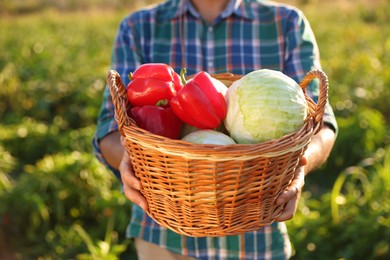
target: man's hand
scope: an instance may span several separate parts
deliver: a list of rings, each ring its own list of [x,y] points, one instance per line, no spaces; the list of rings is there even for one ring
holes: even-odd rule
[[[284,208],[280,216],[275,220],[280,222],[292,219],[296,212],[302,189],[304,185],[304,181],[305,173],[304,166],[307,164],[306,157],[302,157],[301,162],[300,160],[299,166],[296,170],[292,181],[286,190],[281,193],[275,202],[279,205],[286,203]]]
[[[131,201],[139,206],[144,210],[146,211],[148,209],[148,205],[146,199],[140,192],[141,187],[141,183],[139,179],[134,174],[129,155],[126,150],[125,150],[123,154],[122,160],[119,166],[119,170],[121,175],[121,180],[122,178],[124,192],[127,198]],[[121,138],[121,142],[123,142],[123,138]]]
[[[313,136],[311,142],[305,152],[294,175],[292,182],[286,190],[280,194],[276,201],[277,204],[281,205],[286,203],[282,213],[275,221],[284,221],[292,219],[295,214],[304,184],[304,179],[307,174],[316,169],[326,161],[331,151],[335,141],[336,136],[334,130],[328,126],[324,125],[323,129],[317,134]]]

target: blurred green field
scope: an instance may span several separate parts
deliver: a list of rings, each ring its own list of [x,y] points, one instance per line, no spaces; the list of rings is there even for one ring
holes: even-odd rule
[[[130,242],[124,239],[124,231],[131,213],[130,204],[121,193],[119,184],[110,172],[102,167],[92,155],[91,140],[105,82],[105,76],[109,68],[111,46],[119,22],[123,16],[146,1],[14,1],[1,0],[0,5],[0,228],[0,259],[13,255],[17,259],[117,259],[120,255],[132,258],[134,253]],[[308,177],[299,210],[294,219],[288,222],[289,230],[294,247],[294,259],[390,259],[390,139],[390,4],[387,0],[367,1],[337,0],[331,1],[302,0],[285,2],[293,3],[302,9],[310,21],[320,46],[322,66],[330,81],[330,99],[335,111],[340,129],[334,151],[326,165]]]

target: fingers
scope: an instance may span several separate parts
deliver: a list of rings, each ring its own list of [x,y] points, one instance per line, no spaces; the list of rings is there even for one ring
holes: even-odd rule
[[[288,220],[292,219],[296,212],[297,206],[298,206],[298,202],[300,195],[300,193],[296,187],[293,192],[294,194],[286,203],[282,212],[276,220],[277,221],[279,222]]]
[[[119,170],[121,174],[121,178],[123,183],[123,189],[125,194],[128,199],[139,206],[144,210],[146,211],[148,209],[148,205],[145,197],[140,193],[141,187],[142,186],[140,181],[134,174],[130,159],[127,152],[125,151],[121,162],[119,166]]]
[[[121,162],[119,166],[119,170],[121,174],[122,182],[125,183],[134,189],[139,190],[141,189],[141,183],[138,178],[136,178],[134,174],[129,156],[127,156],[127,152],[125,152]]]
[[[137,190],[124,183],[123,185],[123,189],[125,194],[128,199],[139,206],[145,211],[147,211],[148,207],[148,205],[145,197]]]
[[[294,178],[288,188],[280,194],[276,201],[277,205],[281,205],[285,204],[284,207],[283,211],[280,216],[275,220],[278,221],[285,221],[291,219],[292,219],[295,214],[298,204],[303,186],[304,186],[304,172],[303,167],[299,167],[295,173]]]
[[[296,171],[293,179],[291,183],[286,190],[283,191],[279,196],[275,202],[279,205],[286,203],[293,198],[298,198],[302,189],[304,185],[304,174],[303,167],[299,167]]]

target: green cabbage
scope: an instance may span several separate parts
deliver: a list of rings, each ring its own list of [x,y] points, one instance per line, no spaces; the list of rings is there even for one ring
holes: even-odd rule
[[[308,105],[301,87],[291,78],[280,72],[266,69],[262,69],[250,73],[233,83],[228,90],[226,95],[227,107],[227,114],[224,123],[231,137],[238,143],[258,143],[279,138],[285,135],[296,131],[303,126],[305,120],[308,114]]]
[[[235,144],[235,142],[232,138],[225,134],[214,130],[198,130],[196,131],[191,133],[182,138],[182,140],[198,144],[209,144],[224,145]]]

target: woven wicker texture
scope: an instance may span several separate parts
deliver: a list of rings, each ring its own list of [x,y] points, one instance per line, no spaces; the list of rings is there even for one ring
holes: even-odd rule
[[[178,140],[174,140],[153,134],[136,126],[135,122],[125,113],[129,105],[124,84],[116,71],[110,70],[107,78],[115,108],[116,116],[120,132],[125,139],[125,148],[128,152],[136,175],[142,182],[142,192],[149,204],[148,214],[159,224],[180,234],[197,237],[233,235],[255,230],[271,223],[281,214],[283,207],[275,204],[276,197],[289,185],[299,162],[313,135],[322,128],[322,120],[328,93],[328,79],[322,71],[316,70],[310,72],[305,76],[300,85],[306,96],[310,112],[302,128],[296,132],[277,139],[257,144],[215,145],[194,144]],[[307,95],[305,89],[314,78],[320,79],[320,96],[317,104]],[[217,74],[212,76],[220,80],[228,86],[242,76],[229,74]]]

